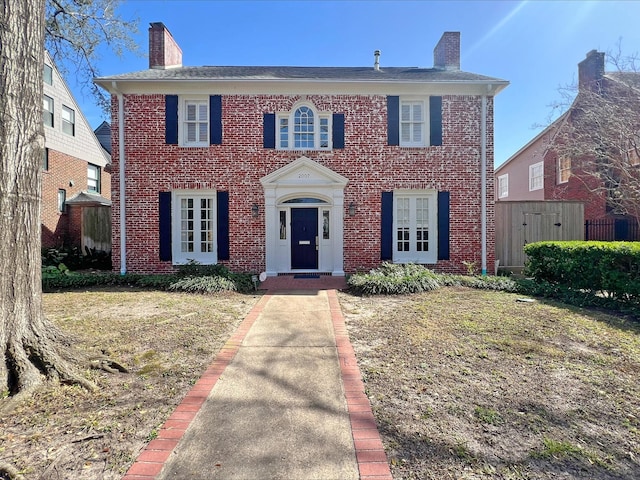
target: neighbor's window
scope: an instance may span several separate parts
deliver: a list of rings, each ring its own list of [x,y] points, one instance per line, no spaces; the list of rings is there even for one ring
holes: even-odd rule
[[[54,99],[44,94],[43,99],[43,121],[45,126],[54,127]]]
[[[53,85],[53,71],[52,67],[46,64],[44,66],[44,82],[49,85]]]
[[[562,157],[558,159],[559,183],[567,183],[571,174],[571,158],[567,157]]]
[[[300,105],[291,112],[278,114],[278,119],[277,123],[278,127],[278,149],[284,149],[311,150],[327,150],[331,148],[331,113],[317,113],[311,105]]]
[[[63,105],[62,108],[62,131],[67,134],[73,136],[75,135],[75,114],[74,110],[70,108]]]
[[[44,171],[48,171],[49,169],[49,150],[48,148],[44,148],[44,150],[42,162],[42,168]]]
[[[92,164],[88,164],[87,173],[87,190],[90,192],[100,193],[101,189],[101,171],[100,167]]]
[[[66,212],[66,190],[62,189],[58,189],[58,210],[61,214],[62,213]]]
[[[498,177],[498,198],[503,198],[508,197],[509,183],[509,174],[505,174]]]
[[[531,191],[538,190],[543,188],[543,162],[540,162],[529,166],[529,190]]]

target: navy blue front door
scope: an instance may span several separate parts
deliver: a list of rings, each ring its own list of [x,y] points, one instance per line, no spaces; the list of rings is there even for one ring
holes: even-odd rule
[[[291,269],[318,269],[318,208],[291,208]]]

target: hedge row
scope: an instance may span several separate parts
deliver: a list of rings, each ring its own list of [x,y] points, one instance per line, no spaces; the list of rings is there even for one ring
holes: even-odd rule
[[[576,241],[554,242],[546,241],[526,245],[524,250],[528,257],[525,273],[537,281],[560,285],[573,290],[611,297],[621,301],[640,302],[640,242],[618,242]]]

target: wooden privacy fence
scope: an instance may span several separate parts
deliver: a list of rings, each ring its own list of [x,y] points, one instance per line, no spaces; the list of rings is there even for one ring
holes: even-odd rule
[[[94,249],[100,251],[111,252],[111,206],[88,206],[83,208],[82,213],[82,248],[85,253],[87,249]]]
[[[640,230],[638,226],[638,222],[634,219],[622,218],[616,219],[586,220],[584,226],[585,235],[585,240],[614,241],[640,241]]]
[[[539,241],[566,240],[584,240],[584,206],[582,202],[566,201],[498,201],[495,205],[496,247],[496,260],[501,268],[518,270],[524,267],[526,257],[523,250],[524,245]]]

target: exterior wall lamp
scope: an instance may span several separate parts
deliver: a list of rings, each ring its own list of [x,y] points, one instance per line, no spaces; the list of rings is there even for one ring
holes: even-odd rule
[[[253,203],[251,209],[251,211],[252,217],[257,218],[259,215],[259,207],[257,203]]]
[[[354,217],[356,213],[356,206],[355,202],[351,202],[348,207],[348,213],[350,217]]]

